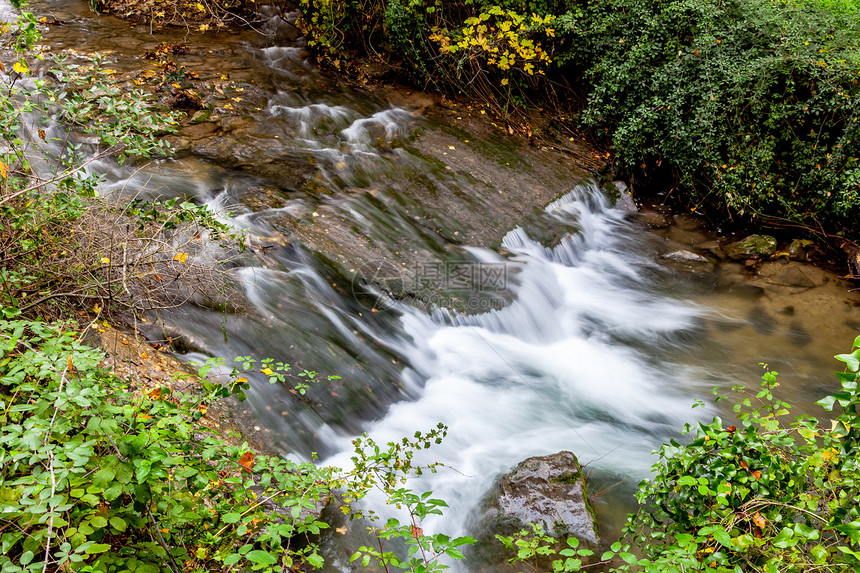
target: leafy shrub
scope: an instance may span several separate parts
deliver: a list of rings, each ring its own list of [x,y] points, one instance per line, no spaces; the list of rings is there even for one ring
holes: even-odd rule
[[[614,0],[592,4],[583,35],[580,62],[587,61],[585,75],[592,85],[583,118],[587,125],[607,127],[620,162],[629,170],[647,173],[667,166],[692,195],[693,205],[706,201],[727,206],[730,212],[753,217],[781,218],[812,225],[820,221],[832,226],[844,225],[860,212],[860,126],[857,119],[860,106],[860,26],[855,14],[829,10],[814,3],[761,0]]]
[[[62,567],[84,570],[181,571],[180,564],[241,564],[255,571],[276,564],[289,568],[298,557],[312,564],[322,563],[314,548],[305,554],[288,544],[295,534],[314,533],[327,526],[316,519],[314,504],[328,495],[330,472],[309,463],[297,464],[275,457],[249,455],[246,447],[227,446],[217,433],[197,423],[215,394],[171,395],[167,387],[133,392],[130,384],[97,367],[103,354],[79,344],[72,333],[58,325],[20,320],[8,309],[0,326],[0,427],[0,570],[7,572]],[[271,512],[272,505],[285,508],[284,515]]]

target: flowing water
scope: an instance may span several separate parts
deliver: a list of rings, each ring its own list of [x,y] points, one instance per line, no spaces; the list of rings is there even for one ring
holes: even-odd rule
[[[282,37],[278,46],[250,32],[187,41],[209,42],[185,61],[201,73],[230,73],[263,95],[246,110],[243,145],[231,144],[237,161],[215,161],[216,154],[195,150],[179,159],[123,168],[105,161],[95,168],[104,175],[103,192],[129,190],[145,196],[186,197],[210,206],[225,220],[271,246],[264,252],[238,257],[235,272],[250,311],[230,315],[195,304],[162,316],[148,332],[156,338],[162,328],[185,335],[185,360],[239,356],[270,357],[341,378],[312,387],[308,400],[299,400],[284,387],[253,378],[248,403],[255,425],[271,446],[302,459],[317,451],[326,463],[348,465],[354,437],[365,431],[382,444],[443,423],[448,427],[448,439],[419,458],[444,463],[442,470],[413,484],[419,490],[431,489],[452,506],[444,516],[427,522],[424,529],[464,535],[473,526],[472,515],[496,477],[527,457],[571,449],[587,465],[596,486],[610,491],[596,502],[610,529],[629,506],[630,489],[647,474],[654,449],[688,421],[720,413],[713,406],[692,410],[695,400],[706,400],[713,385],[755,384],[764,360],[782,373],[788,397],[804,411],[830,387],[831,356],[848,346],[860,327],[860,317],[837,283],[773,293],[745,283],[742,273],[729,264],[707,273],[688,273],[660,262],[670,240],[651,232],[628,213],[612,209],[596,185],[573,181],[538,215],[565,231],[558,241],[540,243],[527,226],[508,228],[497,250],[450,243],[455,229],[429,228],[415,212],[433,208],[412,201],[402,181],[417,180],[432,195],[451,183],[436,163],[398,144],[428,121],[368,93],[348,87],[310,66],[300,38]],[[36,13],[53,11],[66,25],[49,30],[46,40],[56,50],[109,51],[120,71],[141,65],[140,54],[160,42],[145,29],[88,13],[84,1],[36,2]],[[305,223],[326,217],[348,221],[368,243],[360,261],[317,256],[301,239]],[[394,275],[374,258],[373,243],[414,249]],[[403,297],[388,288],[396,280],[426,284],[434,298]],[[267,205],[247,199],[271,193],[272,165],[289,181]],[[316,194],[293,183],[295,172],[311,167]],[[270,154],[268,172],[244,165],[257,153]],[[342,550],[332,550],[334,567],[345,567]],[[459,180],[459,191],[469,195],[468,179]],[[453,270],[464,285],[448,285]],[[383,499],[369,500],[385,513]],[[353,549],[351,535],[338,543]]]

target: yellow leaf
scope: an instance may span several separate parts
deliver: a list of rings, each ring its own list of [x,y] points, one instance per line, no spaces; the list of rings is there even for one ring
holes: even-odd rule
[[[111,260],[107,257],[102,257],[99,261],[103,264],[110,264]]]
[[[0,160],[0,175],[4,180],[8,178],[9,172],[8,166]]]
[[[261,368],[261,372],[267,375],[271,375],[275,373],[270,369],[271,368],[266,367],[262,369]]]
[[[181,85],[177,83],[173,83],[172,86],[173,87],[177,89],[180,89]]]
[[[100,312],[101,308],[97,303],[96,303],[93,308],[93,311],[97,314]]]
[[[46,134],[44,130],[40,128],[38,130],[38,134],[39,136],[43,141],[46,140]]]
[[[178,254],[174,256],[173,260],[183,263],[186,261],[187,255],[186,253],[178,253]]]
[[[209,28],[208,24],[201,24],[199,27],[199,31],[206,32]]]
[[[509,82],[508,79],[502,79],[501,81],[501,85],[508,85]]]
[[[196,6],[199,11],[204,12],[206,11],[206,9],[203,4],[198,2],[197,4],[196,2]]]
[[[29,70],[26,64],[22,61],[16,62],[13,66],[13,70],[19,73],[24,74],[28,72]]]
[[[139,419],[144,420],[152,419],[153,417],[153,416],[146,414],[139,414],[138,417]]]

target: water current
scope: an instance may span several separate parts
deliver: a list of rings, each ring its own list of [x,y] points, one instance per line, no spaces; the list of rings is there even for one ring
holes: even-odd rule
[[[859,330],[860,316],[835,282],[773,293],[745,282],[739,265],[722,264],[707,272],[692,272],[667,264],[659,255],[684,246],[683,237],[654,234],[633,215],[613,209],[602,190],[592,183],[571,180],[538,215],[565,231],[556,241],[539,241],[526,225],[500,229],[501,243],[491,249],[462,244],[452,248],[449,235],[421,226],[414,202],[395,181],[418,177],[431,196],[447,181],[437,164],[396,143],[420,128],[433,129],[419,113],[397,107],[365,91],[348,87],[310,65],[300,37],[280,35],[278,42],[249,32],[187,40],[210,47],[191,52],[186,65],[210,76],[228,73],[259,95],[243,117],[241,146],[232,139],[233,161],[218,161],[216,153],[194,149],[180,158],[128,167],[105,161],[94,168],[104,175],[103,193],[130,190],[145,196],[184,197],[209,206],[227,222],[271,246],[265,253],[239,256],[234,265],[248,311],[231,315],[194,304],[162,316],[150,335],[164,327],[187,337],[183,360],[241,356],[271,357],[342,378],[312,387],[309,401],[299,401],[286,388],[253,378],[247,409],[270,446],[299,459],[317,451],[325,463],[348,465],[352,439],[364,431],[382,443],[445,423],[449,437],[422,457],[445,465],[412,486],[433,491],[451,506],[444,516],[427,522],[424,529],[467,534],[475,509],[498,475],[530,456],[571,449],[586,464],[597,489],[622,484],[597,500],[598,511],[611,526],[628,507],[630,491],[654,462],[651,452],[687,422],[721,413],[712,406],[691,410],[695,400],[708,400],[710,387],[735,383],[754,385],[766,361],[783,374],[789,398],[805,411],[829,389],[833,353],[841,352]],[[85,1],[34,2],[38,13],[52,12],[66,24],[45,34],[53,50],[106,51],[121,71],[141,65],[140,54],[162,41],[141,27],[88,13]],[[324,256],[301,239],[304,221],[321,226],[324,217],[349,221],[358,234],[394,250],[401,244],[421,255],[400,265],[398,278],[439,286],[430,305],[390,293],[391,269],[381,274],[373,252],[362,260]],[[262,206],[246,198],[271,193],[272,180],[294,180],[296,165],[312,167],[318,192],[277,191],[278,200]],[[257,152],[271,157],[265,168],[246,168]],[[446,282],[454,273],[466,284],[466,296]],[[482,192],[461,178],[464,194]],[[381,499],[370,499],[382,513],[388,510]]]

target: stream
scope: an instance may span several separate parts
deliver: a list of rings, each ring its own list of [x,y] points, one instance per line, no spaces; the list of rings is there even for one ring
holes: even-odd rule
[[[722,414],[709,398],[713,386],[757,385],[764,363],[781,373],[783,396],[801,413],[818,413],[813,403],[833,388],[834,354],[844,352],[860,329],[860,314],[844,283],[812,267],[767,262],[758,276],[712,254],[717,238],[693,216],[680,216],[672,226],[649,227],[639,215],[614,209],[603,190],[583,176],[575,178],[549,164],[533,167],[519,143],[503,134],[448,127],[424,102],[407,98],[393,103],[378,92],[349,86],[310,64],[301,38],[275,17],[261,26],[269,36],[250,31],[187,37],[178,30],[151,35],[148,27],[93,14],[81,0],[34,1],[35,14],[52,14],[64,23],[46,30],[44,42],[56,51],[103,52],[122,73],[152,64],[141,57],[163,41],[185,41],[190,48],[181,61],[208,85],[221,118],[187,126],[178,158],[124,166],[105,160],[92,168],[103,176],[102,190],[153,198],[183,197],[208,206],[221,218],[267,247],[236,256],[232,263],[245,312],[225,313],[197,303],[163,314],[142,328],[151,338],[182,337],[181,360],[199,362],[209,357],[269,357],[340,379],[314,384],[303,401],[286,388],[255,377],[246,403],[248,431],[283,454],[306,460],[314,451],[325,464],[349,465],[353,439],[365,431],[380,444],[445,424],[449,434],[442,444],[416,456],[421,460],[442,462],[445,467],[412,483],[414,490],[431,490],[451,508],[423,524],[425,530],[461,536],[473,530],[472,515],[497,477],[528,457],[570,449],[587,465],[598,515],[610,536],[630,508],[630,494],[655,460],[651,452],[678,433],[683,423]],[[326,537],[331,570],[348,570],[345,552],[361,542],[360,526],[344,537]],[[665,255],[681,248],[706,255],[713,261],[703,270],[670,264]],[[512,192],[488,184],[494,169],[503,183],[522,190],[531,178],[545,187],[504,203]],[[231,79],[221,99],[215,87],[222,75]],[[372,495],[367,502],[384,514],[391,509]],[[460,110],[446,114],[452,125],[463,116]],[[807,281],[784,279],[789,268]],[[235,114],[221,113],[234,97]],[[479,158],[472,168],[463,157]]]

